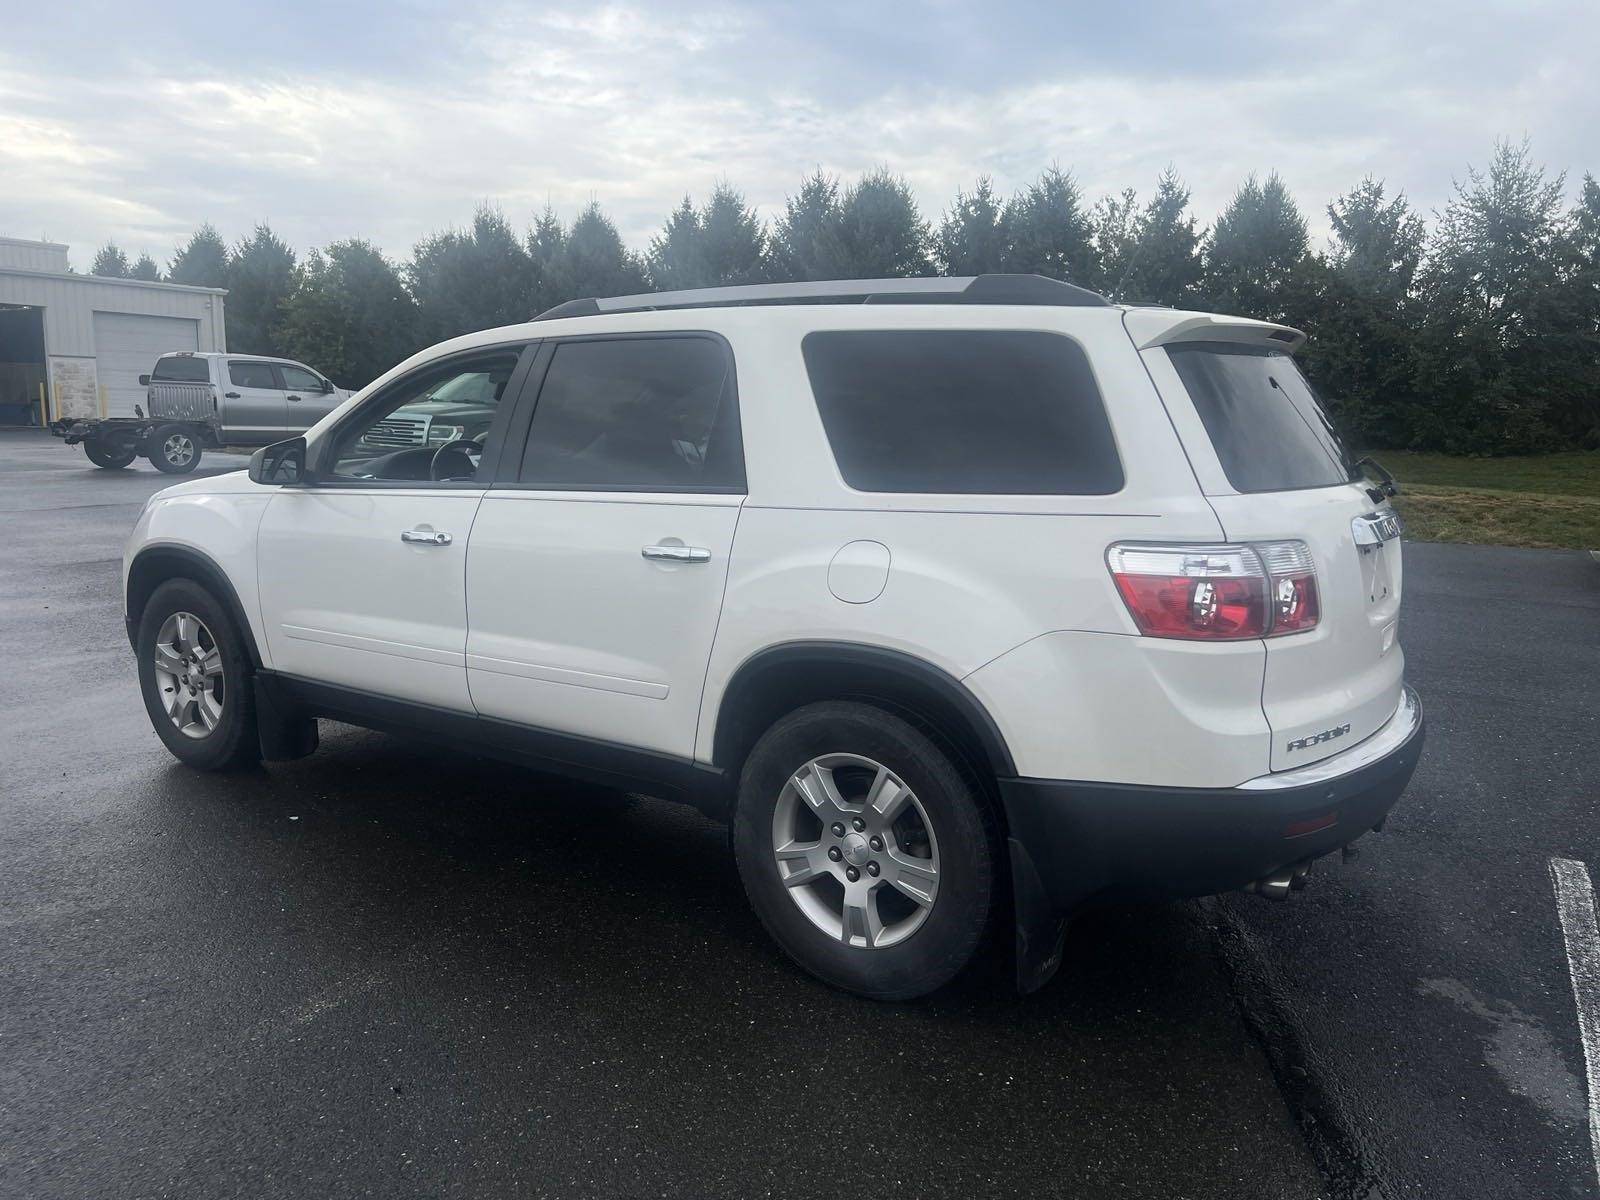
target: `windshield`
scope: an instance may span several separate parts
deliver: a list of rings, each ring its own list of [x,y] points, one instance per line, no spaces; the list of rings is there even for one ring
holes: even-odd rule
[[[1358,476],[1354,462],[1327,417],[1321,403],[1289,354],[1271,348],[1227,343],[1197,343],[1168,346],[1169,356],[1200,416],[1230,483],[1244,493],[1296,490],[1345,484]]]

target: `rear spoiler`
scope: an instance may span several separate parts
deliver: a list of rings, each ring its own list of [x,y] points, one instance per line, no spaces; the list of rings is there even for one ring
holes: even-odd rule
[[[1236,342],[1274,346],[1292,354],[1304,344],[1307,336],[1299,329],[1248,318],[1156,308],[1130,308],[1124,312],[1124,324],[1137,349],[1142,350],[1178,342]]]

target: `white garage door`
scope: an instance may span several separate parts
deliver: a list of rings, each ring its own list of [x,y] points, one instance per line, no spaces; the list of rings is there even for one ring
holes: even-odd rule
[[[150,373],[156,361],[163,353],[179,350],[198,351],[199,320],[134,314],[95,312],[92,317],[99,389],[105,398],[107,416],[133,416],[135,405],[143,405],[147,391],[138,381],[139,375]]]

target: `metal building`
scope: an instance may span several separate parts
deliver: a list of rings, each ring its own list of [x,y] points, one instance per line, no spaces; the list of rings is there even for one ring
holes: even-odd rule
[[[54,419],[70,417],[130,416],[146,395],[137,378],[149,372],[160,354],[173,350],[225,351],[224,290],[73,274],[68,269],[67,245],[0,237],[0,424],[40,425]]]

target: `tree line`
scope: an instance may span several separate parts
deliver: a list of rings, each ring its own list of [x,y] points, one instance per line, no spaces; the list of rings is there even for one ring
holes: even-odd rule
[[[520,234],[497,207],[480,206],[467,227],[431,234],[398,263],[361,238],[342,239],[300,257],[264,223],[231,248],[209,223],[178,248],[163,277],[147,254],[132,265],[114,244],[99,251],[91,273],[228,288],[228,344],[238,352],[290,356],[313,364],[346,386],[361,386],[421,347],[464,332],[523,321],[537,311],[576,297],[759,282],[1032,271],[1099,290],[1116,300],[1236,313],[1291,324],[1311,335],[1301,360],[1347,436],[1360,446],[1494,454],[1600,447],[1600,183],[1587,174],[1569,206],[1563,175],[1549,176],[1525,144],[1502,143],[1483,169],[1470,168],[1431,224],[1382,181],[1368,177],[1326,206],[1332,234],[1325,249],[1313,247],[1307,220],[1277,174],[1247,179],[1208,228],[1192,213],[1189,190],[1170,168],[1143,201],[1132,188],[1091,202],[1070,172],[1053,166],[1014,196],[1003,197],[982,177],[934,222],[922,215],[906,181],[881,168],[847,184],[818,170],[766,224],[731,184],[719,183],[701,205],[686,196],[642,253],[631,252],[599,203],[591,202],[568,224],[547,208]]]

